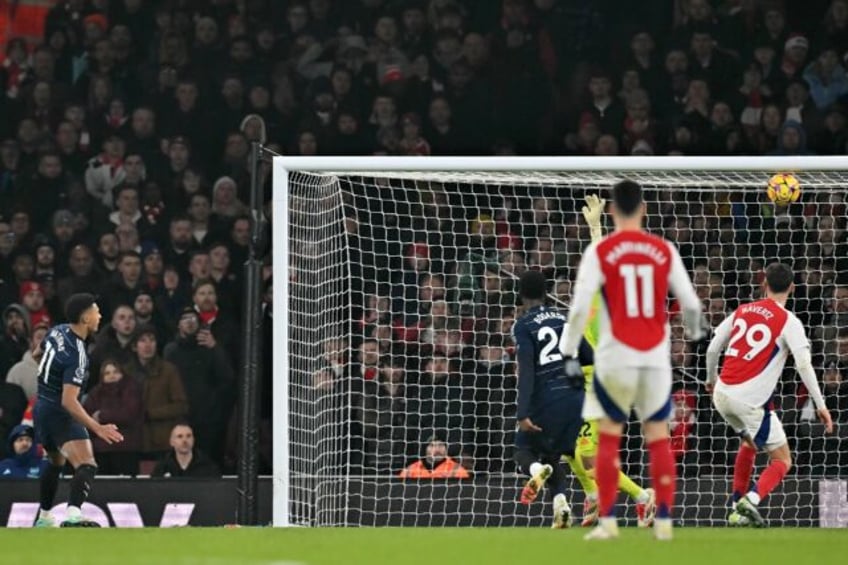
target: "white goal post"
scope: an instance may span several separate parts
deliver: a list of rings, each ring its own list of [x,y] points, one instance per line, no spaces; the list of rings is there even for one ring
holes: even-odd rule
[[[396,419],[380,420],[369,428],[397,427],[391,438],[371,437],[369,431],[352,430],[351,421],[378,408],[363,409],[348,370],[362,341],[379,342],[378,356],[411,358],[422,379],[431,356],[436,357],[432,336],[440,331],[471,335],[462,345],[474,363],[480,335],[515,309],[485,304],[486,273],[500,279],[514,279],[519,259],[526,266],[534,256],[567,289],[574,262],[588,242],[579,212],[585,194],[607,191],[615,181],[630,177],[645,186],[653,227],[672,238],[682,233],[681,253],[690,269],[702,270],[705,305],[729,310],[738,289],[740,299],[757,292],[751,273],[773,249],[815,272],[817,288],[831,292],[848,273],[832,265],[830,244],[843,253],[845,218],[832,210],[844,210],[848,173],[848,156],[715,157],[368,157],[273,157],[273,352],[264,353],[273,357],[273,526],[441,525],[538,525],[546,511],[519,507],[514,497],[518,480],[508,466],[489,466],[480,459],[509,456],[509,432],[480,429],[497,421],[508,428],[510,395],[490,388],[456,399],[474,423],[454,440],[453,426],[424,421],[421,396]],[[367,307],[364,302],[372,298],[379,313],[383,299],[397,315],[410,295],[397,273],[421,258],[429,267],[412,275],[428,277],[432,305],[437,276],[448,314],[453,307],[456,326],[437,326],[430,312],[416,312],[415,347],[398,352],[356,329],[351,314]],[[691,453],[693,474],[682,476],[681,505],[697,505],[697,512],[681,507],[685,524],[722,525],[730,480],[724,450],[736,449],[719,423],[710,423],[709,441],[693,443],[721,456],[714,467]],[[835,477],[828,463],[808,465],[809,475],[789,477],[767,513],[782,525],[817,525],[837,511],[822,507],[825,492],[843,492],[848,467]],[[396,472],[411,461],[426,428],[449,444],[485,444],[485,449],[449,452],[457,460],[469,457],[473,477],[462,481],[401,481]],[[773,210],[764,198],[767,179],[776,172],[796,172],[803,190],[801,204]],[[477,239],[506,237],[493,247],[495,267],[485,254],[471,274],[474,297],[452,296],[466,256],[476,252]],[[816,336],[824,345],[816,369],[820,379],[838,336],[848,335],[839,325],[830,328],[827,308],[815,306]],[[702,354],[684,347],[680,358],[693,357],[678,367],[682,379],[697,388]],[[373,323],[375,336],[383,329],[391,339],[406,329],[387,314],[384,321]],[[378,262],[366,269],[358,261],[366,249]],[[507,342],[479,346],[506,356]],[[832,230],[837,241],[815,239],[820,230]],[[536,230],[520,224],[527,218],[542,217]],[[447,226],[450,237],[442,238],[431,225]],[[485,403],[498,404],[498,418],[486,412]],[[805,443],[803,448],[829,450],[831,445]],[[341,359],[335,378],[327,359]],[[741,242],[735,237],[742,231],[756,236]],[[395,365],[381,362],[377,371],[392,371]],[[473,318],[474,328],[468,331],[463,318]],[[632,453],[633,468],[638,468],[640,454]],[[793,406],[802,422],[804,405]],[[510,224],[512,231],[500,232],[503,222]],[[807,308],[818,298],[806,295]],[[438,260],[441,271],[429,273]],[[457,313],[467,306],[473,314]],[[377,207],[375,199],[390,201]]]

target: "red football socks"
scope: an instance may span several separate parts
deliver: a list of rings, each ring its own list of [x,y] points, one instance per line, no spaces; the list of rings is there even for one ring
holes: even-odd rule
[[[669,438],[665,438],[649,443],[648,447],[650,460],[650,473],[653,487],[656,493],[657,509],[657,518],[670,518],[674,500],[676,484],[676,464],[670,446]]]
[[[734,502],[743,497],[748,491],[750,487],[750,482],[757,451],[753,448],[743,442],[740,447],[735,460],[733,480],[733,498]]]
[[[618,475],[620,467],[619,451],[620,443],[620,435],[609,434],[600,432],[595,476],[598,490],[599,513],[601,517],[613,517],[615,513],[615,504],[618,492]]]
[[[761,500],[766,498],[770,492],[774,490],[783,479],[788,472],[788,468],[785,462],[778,460],[773,460],[761,475],[756,486],[756,491],[760,496]]]

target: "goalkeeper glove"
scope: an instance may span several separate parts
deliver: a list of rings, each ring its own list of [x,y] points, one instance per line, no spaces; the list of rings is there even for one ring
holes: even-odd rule
[[[601,199],[598,195],[590,194],[585,199],[587,205],[582,208],[583,215],[590,229],[592,242],[602,238],[602,232],[601,219],[606,203],[606,199]]]
[[[579,360],[575,357],[566,357],[564,360],[564,368],[565,378],[571,387],[582,388],[585,382],[585,377]]]

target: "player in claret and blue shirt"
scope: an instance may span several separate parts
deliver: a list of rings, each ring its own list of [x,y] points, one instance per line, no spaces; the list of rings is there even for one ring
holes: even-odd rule
[[[514,458],[522,471],[531,477],[522,490],[521,503],[528,504],[532,502],[546,483],[550,483],[554,507],[554,528],[570,527],[572,520],[572,511],[566,497],[566,474],[561,459],[563,455],[574,456],[575,445],[582,422],[581,411],[584,398],[584,378],[580,363],[592,364],[591,358],[573,359],[566,363],[560,350],[560,343],[565,332],[566,316],[559,309],[545,305],[546,283],[543,274],[529,270],[522,275],[519,282],[521,299],[527,309],[524,315],[514,323],[513,334],[517,349],[518,379],[518,395],[516,447]],[[591,348],[585,346],[582,351],[591,357]]]
[[[90,491],[97,468],[88,429],[109,444],[123,441],[122,436],[115,425],[101,423],[87,413],[79,400],[88,378],[89,363],[85,341],[97,331],[101,318],[95,295],[81,293],[70,296],[64,308],[69,323],[54,326],[45,337],[42,346],[43,353],[38,372],[38,397],[34,410],[34,421],[37,439],[44,447],[50,463],[42,474],[40,486],[40,510],[36,523],[36,527],[50,527],[56,524],[51,512],[62,468],[68,461],[75,470],[70,486],[66,520],[60,524],[64,527],[98,527],[98,523],[81,518],[81,508]]]

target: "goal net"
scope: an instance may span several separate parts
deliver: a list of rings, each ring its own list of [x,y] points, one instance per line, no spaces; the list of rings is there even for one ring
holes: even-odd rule
[[[808,328],[815,367],[835,420],[846,422],[848,363],[848,253],[844,162],[827,158],[759,159],[670,158],[577,160],[561,159],[330,159],[276,158],[274,169],[274,430],[274,525],[541,526],[550,522],[550,499],[545,495],[529,507],[517,503],[523,481],[512,460],[515,424],[516,380],[511,325],[521,311],[515,279],[526,269],[542,270],[549,282],[549,301],[567,310],[577,265],[590,238],[581,210],[589,193],[605,198],[614,182],[628,177],[643,184],[648,205],[647,228],[677,243],[712,328],[742,302],[759,297],[763,266],[776,259],[790,263],[796,271],[796,292],[788,305]],[[673,412],[671,434],[680,479],[675,518],[685,525],[725,525],[738,440],[713,409],[704,385],[706,339],[698,344],[685,340],[679,318],[672,317]],[[772,525],[845,526],[848,519],[845,480],[848,471],[848,435],[843,424],[833,436],[825,436],[790,360],[774,399],[794,453],[795,467],[780,488],[762,504]],[[636,422],[630,422],[622,446],[622,469],[640,485],[649,487],[646,455]],[[764,189],[771,174],[793,170],[803,189],[800,201],[782,209],[768,201]],[[416,478],[445,456],[456,464],[437,467],[450,478]],[[620,495],[619,516],[634,523],[633,502]],[[575,480],[569,495],[579,519],[583,494]]]

